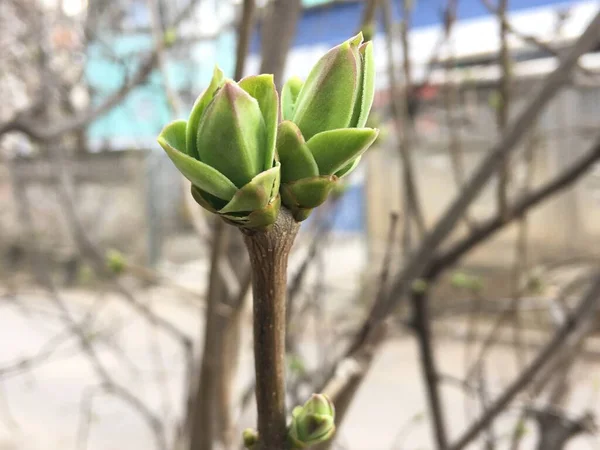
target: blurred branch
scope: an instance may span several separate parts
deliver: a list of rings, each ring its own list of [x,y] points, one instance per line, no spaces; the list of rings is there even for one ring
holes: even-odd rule
[[[349,349],[350,353],[364,342],[372,331],[396,309],[397,305],[402,299],[414,279],[418,277],[427,266],[437,248],[454,229],[457,222],[464,214],[466,209],[478,195],[498,168],[499,162],[514,150],[517,144],[551,100],[565,84],[572,69],[580,56],[595,46],[600,38],[600,11],[591,21],[584,32],[564,57],[559,65],[545,80],[539,90],[512,123],[496,145],[491,148],[453,203],[448,207],[431,232],[429,233],[398,276],[388,297],[374,305],[368,318]]]
[[[505,408],[535,377],[552,359],[562,347],[573,332],[577,330],[597,306],[600,295],[600,273],[596,273],[594,282],[575,310],[565,322],[556,332],[553,337],[531,362],[491,405],[481,418],[468,428],[448,449],[453,450],[461,450],[473,441],[481,431],[487,427]]]
[[[499,5],[497,15],[499,23],[500,35],[500,51],[499,55],[501,70],[501,75],[498,89],[497,91],[499,100],[496,106],[497,120],[497,126],[500,135],[504,133],[508,125],[510,110],[510,97],[512,64],[507,41],[506,13],[508,6],[508,0],[499,0]],[[497,199],[497,205],[502,216],[505,212],[507,207],[507,200],[509,176],[509,169],[510,159],[506,155],[502,160],[498,176]]]
[[[302,4],[301,0],[273,0],[270,5],[267,14],[262,23],[261,44],[261,49],[262,59],[260,69],[260,73],[272,73],[277,87],[281,86],[286,59],[296,33],[296,25],[302,8]]]
[[[336,409],[336,427],[340,427],[344,420],[350,405],[358,389],[364,380],[370,368],[372,359],[378,345],[386,334],[382,332],[374,344],[366,347],[360,352],[339,362],[334,368],[334,372],[319,391],[323,392],[329,396],[335,405]],[[393,251],[397,246],[397,235],[399,214],[393,212],[390,216],[386,249],[377,283],[378,289],[376,299],[384,296],[387,290],[389,281]],[[331,447],[333,439],[318,445],[317,450],[326,450]]]
[[[195,399],[192,405],[191,433],[189,450],[208,450],[213,449],[215,425],[214,416],[217,381],[219,375],[220,362],[219,354],[222,350],[222,330],[218,328],[219,322],[215,316],[215,306],[223,296],[222,283],[219,277],[218,263],[227,246],[228,236],[225,229],[226,225],[219,218],[215,225],[211,254],[210,273],[207,297],[208,301],[204,324],[204,345],[201,360],[201,365]]]
[[[429,301],[428,286],[424,289],[420,290],[413,290],[411,297],[413,318],[411,323],[413,330],[416,335],[419,348],[419,352],[421,371],[423,375],[426,389],[429,411],[432,421],[437,448],[439,450],[444,450],[448,447],[448,443],[446,427],[444,419],[445,414],[443,405],[440,394],[438,374],[434,352],[433,340],[431,330],[431,318],[429,312]]]
[[[87,126],[96,119],[116,106],[135,88],[146,81],[158,62],[159,49],[155,48],[152,52],[142,59],[135,73],[113,93],[107,97],[97,106],[80,112],[74,117],[57,123],[41,125],[35,120],[22,113],[15,116],[6,122],[0,124],[0,137],[9,132],[21,132],[36,141],[46,142],[55,140],[65,134]],[[178,13],[169,28],[177,27],[183,20],[187,19],[199,0],[190,0],[188,4]]]
[[[387,318],[396,308],[416,279],[422,277],[426,280],[430,280],[452,264],[467,251],[473,248],[494,232],[503,227],[510,222],[499,217],[478,227],[477,232],[452,247],[437,258],[435,254],[437,248],[453,230],[456,223],[497,169],[498,163],[504,155],[513,151],[517,143],[553,97],[565,83],[571,70],[580,56],[594,46],[600,36],[600,12],[590,23],[585,31],[565,56],[556,70],[548,76],[537,93],[514,121],[500,140],[487,154],[463,189],[460,195],[449,207],[397,276],[388,294],[376,299],[368,316],[350,344],[347,350],[329,374],[328,379],[334,379],[337,368],[342,362],[353,358],[365,349],[375,345],[374,341],[381,342],[381,334]],[[592,163],[600,157],[600,140],[598,140],[590,152],[576,164],[553,180],[516,203],[508,217],[516,217],[552,194],[569,185],[589,169]]]
[[[453,264],[466,253],[498,231],[552,195],[566,188],[588,171],[596,161],[600,160],[600,136],[598,136],[590,149],[576,162],[555,177],[538,188],[524,195],[513,204],[507,211],[505,217],[497,215],[483,222],[465,238],[453,243],[448,247],[434,256],[425,273],[427,278],[434,277],[446,268]]]
[[[405,3],[409,0],[404,0],[403,16],[401,38],[403,53],[403,61],[404,85],[401,93],[396,77],[395,57],[393,51],[394,36],[392,19],[393,17],[391,0],[382,0],[381,15],[382,13],[385,28],[388,63],[388,74],[392,113],[399,138],[398,149],[402,164],[402,176],[404,184],[402,196],[405,200],[403,246],[406,252],[410,251],[411,243],[410,233],[412,219],[416,225],[421,240],[425,232],[425,224],[419,200],[412,159],[412,138],[413,128],[412,119],[409,115],[408,104],[412,95],[414,95],[411,74],[410,49],[408,42],[408,36],[410,25],[410,9]]]
[[[95,349],[85,330],[80,327],[61,297],[50,275],[43,266],[43,261],[39,258],[34,258],[34,262],[38,269],[36,273],[40,282],[48,291],[51,301],[61,313],[61,319],[69,330],[77,339],[81,349],[88,359],[96,375],[100,380],[103,391],[118,397],[128,404],[141,415],[153,432],[156,440],[157,448],[163,450],[167,450],[168,446],[164,427],[160,420],[140,399],[127,389],[116,382],[112,377],[99,358]],[[19,213],[20,223],[28,237],[33,250],[37,250],[30,205],[25,191],[21,186],[17,186],[19,198]]]
[[[501,15],[501,24],[506,30],[521,40],[533,46],[543,50],[556,57],[560,57],[561,53],[553,48],[552,46],[537,38],[533,35],[523,33],[515,28],[507,19],[506,15]],[[498,16],[498,12],[500,8],[495,8],[490,0],[481,0],[486,9],[492,14]],[[591,70],[578,63],[575,68],[582,73],[589,76],[598,76],[598,73]]]

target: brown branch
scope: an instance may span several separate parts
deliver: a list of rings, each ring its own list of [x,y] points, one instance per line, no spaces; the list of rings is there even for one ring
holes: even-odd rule
[[[302,7],[301,0],[272,0],[267,16],[262,25],[263,30],[261,36],[261,49],[262,59],[260,69],[260,73],[273,73],[276,86],[280,87],[282,83],[283,70],[289,49],[295,36],[296,28],[296,24]]]
[[[500,63],[502,70],[499,87],[497,91],[499,101],[497,105],[497,125],[499,134],[504,133],[508,124],[510,108],[511,67],[510,54],[507,39],[506,12],[508,5],[508,0],[499,0],[499,5],[497,13],[498,20],[500,23]],[[498,176],[497,199],[499,211],[504,214],[506,210],[508,199],[509,167],[510,159],[505,156],[502,160]]]
[[[449,267],[470,250],[513,221],[552,195],[569,186],[589,170],[594,163],[600,159],[600,136],[598,136],[589,151],[570,167],[548,182],[517,200],[508,210],[505,217],[497,215],[480,224],[471,234],[450,246],[445,250],[434,257],[426,272],[426,278],[437,276],[443,269]]]
[[[154,433],[157,447],[162,450],[167,450],[168,445],[163,424],[157,416],[143,403],[141,399],[115,381],[98,356],[93,344],[88,335],[73,316],[60,295],[52,278],[44,266],[44,262],[39,257],[33,257],[34,263],[37,267],[36,273],[39,281],[49,293],[49,297],[54,306],[60,311],[60,318],[68,329],[77,339],[79,346],[88,359],[97,377],[101,380],[104,391],[115,395],[127,403],[141,415]],[[19,179],[15,178],[16,187],[19,198],[19,213],[20,223],[30,241],[31,246],[35,252],[40,252],[36,240],[36,236],[33,225],[33,219],[29,201]]]
[[[408,44],[408,35],[410,24],[410,17],[409,8],[404,7],[404,19],[402,25],[401,39],[403,51],[403,62],[404,84],[401,95],[396,75],[395,58],[393,52],[393,46],[394,38],[392,18],[393,18],[391,0],[382,0],[381,11],[383,18],[386,37],[386,43],[388,58],[388,69],[389,87],[391,99],[391,110],[399,137],[398,149],[402,164],[402,176],[404,183],[402,196],[405,200],[406,210],[404,214],[404,233],[403,244],[406,251],[410,251],[410,241],[411,219],[416,225],[420,239],[425,233],[425,222],[419,200],[412,159],[412,139],[413,127],[408,112],[408,102],[413,94],[411,65],[410,60],[410,48]]]
[[[56,124],[40,125],[38,121],[19,115],[4,123],[0,124],[0,137],[9,132],[20,132],[25,134],[35,141],[52,141],[66,134],[85,127],[102,115],[106,113],[122,102],[125,97],[135,88],[146,81],[158,62],[158,51],[155,49],[143,59],[133,76],[126,81],[120,88],[106,98],[97,106],[82,112],[77,116],[69,120],[63,121]],[[199,0],[192,0],[177,14],[170,26],[175,27],[181,22],[188,17],[190,12]]]
[[[344,420],[355,395],[368,373],[371,366],[371,362],[380,340],[372,345],[363,348],[360,354],[356,354],[336,365],[335,371],[321,390],[331,398],[336,408],[336,415],[335,419],[336,427],[340,427]],[[377,282],[378,289],[376,298],[380,298],[386,294],[391,270],[393,253],[396,247],[399,214],[394,212],[390,216],[386,249],[383,259]],[[316,450],[327,450],[333,445],[334,438],[317,445]],[[381,333],[379,339],[383,340],[385,333]]]
[[[256,382],[256,396],[258,416],[259,450],[282,450],[286,443],[285,374],[285,323],[287,267],[288,257],[299,227],[287,210],[282,207],[276,222],[269,231],[257,232],[245,232],[244,238],[249,254],[252,271],[254,340],[254,351]]]
[[[513,151],[520,140],[550,101],[565,84],[572,69],[580,56],[594,47],[600,38],[600,11],[592,20],[586,29],[562,60],[559,66],[545,80],[542,86],[518,117],[514,120],[498,143],[488,152],[458,197],[448,208],[397,277],[390,294],[385,300],[374,305],[368,318],[350,348],[350,354],[361,344],[378,324],[393,312],[414,279],[418,277],[428,264],[434,251],[454,229],[457,222],[464,214],[465,210],[475,199],[497,169],[499,162]]]
[[[226,249],[228,237],[225,223],[218,219],[215,224],[211,257],[209,286],[207,296],[208,300],[204,326],[204,347],[197,389],[192,411],[193,415],[191,425],[190,450],[209,450],[213,448],[215,421],[213,420],[215,407],[215,398],[219,368],[220,354],[222,341],[221,337],[220,322],[216,316],[215,306],[219,302],[223,295],[222,283],[219,276],[218,264],[220,258]]]
[[[597,306],[600,295],[600,273],[596,273],[594,282],[573,313],[556,332],[553,337],[531,362],[492,404],[480,419],[472,425],[450,446],[448,450],[462,450],[476,438],[480,432],[488,426],[523,389],[527,387],[539,372],[551,361],[553,357],[562,347],[570,335],[580,327],[581,323],[585,321]]]
[[[504,17],[503,15],[501,25],[509,32],[521,40],[528,43],[533,46],[543,50],[556,57],[560,57],[560,52],[556,50],[551,46],[532,35],[524,33],[516,29],[508,20],[505,15]],[[498,8],[494,7],[490,0],[482,0],[484,6],[491,14],[498,15]],[[597,73],[588,69],[581,64],[577,64],[576,68],[582,73],[589,76],[597,76]]]
[[[426,389],[429,411],[432,418],[434,433],[438,450],[445,450],[448,446],[447,433],[444,418],[444,409],[440,395],[438,375],[434,353],[431,328],[431,319],[429,311],[429,295],[426,289],[424,292],[414,292],[411,296],[413,315],[412,326],[417,338],[419,348],[420,364]]]

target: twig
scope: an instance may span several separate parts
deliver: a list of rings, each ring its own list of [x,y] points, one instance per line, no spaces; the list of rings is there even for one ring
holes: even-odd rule
[[[508,0],[499,0],[499,5],[497,15],[500,26],[500,63],[502,70],[499,87],[497,91],[498,97],[498,104],[496,105],[497,121],[497,126],[500,136],[504,133],[508,124],[510,108],[511,68],[510,54],[507,41],[506,12],[508,5]],[[502,160],[498,176],[497,199],[498,205],[498,209],[503,216],[507,207],[507,202],[509,175],[509,167],[510,159],[505,156]]]
[[[452,244],[446,249],[435,256],[426,271],[426,277],[436,276],[445,268],[453,264],[467,252],[522,215],[552,195],[570,185],[590,169],[593,164],[600,159],[600,137],[599,135],[589,150],[576,162],[557,176],[538,188],[523,196],[512,205],[504,218],[497,215],[479,224],[478,228],[464,238]]]
[[[398,149],[402,163],[402,176],[404,183],[402,196],[406,201],[406,210],[403,215],[405,219],[403,245],[406,251],[410,251],[411,232],[411,218],[415,223],[421,239],[425,232],[425,223],[419,202],[419,198],[414,173],[411,153],[412,135],[412,125],[408,112],[408,104],[412,91],[410,58],[408,40],[408,29],[410,25],[410,13],[408,7],[404,7],[404,17],[401,37],[403,52],[403,66],[404,78],[403,95],[401,96],[396,76],[395,58],[393,52],[393,45],[394,39],[392,17],[393,19],[392,9],[390,0],[382,0],[381,14],[383,15],[386,38],[386,42],[388,57],[388,74],[392,113],[398,134],[400,135]]]
[[[213,448],[214,424],[215,395],[219,374],[222,330],[218,329],[221,322],[217,320],[215,309],[217,303],[222,296],[222,283],[219,277],[218,263],[228,244],[228,235],[225,223],[218,219],[215,223],[211,256],[210,274],[208,292],[207,296],[208,300],[204,326],[204,346],[200,371],[195,399],[192,405],[192,412],[193,416],[191,426],[190,450],[209,450]]]
[[[421,371],[423,375],[426,390],[429,409],[432,419],[437,448],[439,450],[444,450],[448,447],[446,427],[444,420],[444,410],[439,391],[438,374],[432,341],[431,326],[431,319],[429,315],[429,296],[426,290],[413,291],[411,298],[413,314],[412,326],[418,342]]]
[[[394,310],[414,279],[419,277],[430,261],[433,253],[446,237],[454,230],[454,226],[497,169],[499,161],[514,150],[516,145],[545,107],[565,83],[571,70],[580,56],[590,50],[597,42],[600,36],[600,11],[591,21],[584,32],[564,57],[557,69],[548,76],[535,96],[512,123],[505,134],[496,145],[492,147],[458,197],[448,208],[397,277],[389,295],[385,300],[374,305],[367,319],[349,348],[348,354],[351,354],[364,343],[377,326]]]
[[[143,59],[134,75],[117,90],[105,99],[98,105],[80,113],[75,117],[59,123],[46,125],[39,125],[39,121],[27,119],[20,114],[7,122],[0,124],[0,136],[10,132],[22,132],[34,140],[46,142],[52,141],[66,134],[85,127],[102,115],[121,103],[124,98],[135,88],[146,81],[158,61],[157,51],[153,50],[148,56]],[[198,0],[191,0],[174,18],[171,27],[177,26],[180,22],[189,17],[191,11],[196,4]]]
[[[553,337],[531,362],[492,404],[480,419],[472,425],[450,446],[448,450],[460,450],[464,448],[503,411],[506,406],[516,397],[551,360],[554,355],[560,350],[569,336],[580,327],[581,323],[592,313],[597,305],[600,294],[600,273],[597,273],[593,284],[573,313],[556,332]]]
[[[262,59],[260,69],[260,73],[272,73],[274,76],[275,84],[279,87],[282,83],[283,71],[288,52],[295,34],[296,25],[302,6],[301,0],[273,0],[269,6],[269,10],[267,17],[263,23],[263,31],[261,35],[261,49]]]
[[[510,23],[505,14],[502,18],[502,26],[508,31],[519,39],[543,50],[556,57],[560,57],[560,53],[551,46],[532,35],[526,34],[518,30]],[[498,9],[500,9],[493,6],[490,0],[482,0],[482,3],[491,14],[498,15]],[[597,76],[597,73],[588,69],[581,64],[576,65],[577,70],[586,75],[591,76]]]

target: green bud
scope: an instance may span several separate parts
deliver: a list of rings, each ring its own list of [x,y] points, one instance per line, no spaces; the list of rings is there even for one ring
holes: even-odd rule
[[[234,225],[247,228],[264,228],[275,222],[280,206],[279,192],[280,174],[280,165],[275,158],[275,143],[278,115],[278,98],[272,75],[261,75],[244,78],[238,83],[225,79],[220,69],[216,68],[209,87],[197,99],[187,121],[181,120],[168,124],[158,137],[158,141],[178,169],[192,184],[192,194],[197,203]]]
[[[329,398],[324,394],[313,394],[309,400],[303,405],[293,409],[292,416],[292,422],[288,431],[288,437],[293,448],[300,449],[309,447],[325,441],[331,438],[335,431],[335,409],[333,404]]]
[[[171,47],[176,42],[177,38],[177,33],[175,29],[171,28],[170,28],[165,31],[165,32],[163,36],[163,41],[166,47]]]
[[[244,430],[243,431],[242,435],[243,439],[243,443],[244,447],[250,450],[258,443],[258,435],[257,431],[251,428],[248,428]]]
[[[108,269],[112,272],[116,274],[120,274],[125,270],[126,264],[126,260],[123,254],[117,250],[111,249],[106,252],[105,258]]]
[[[451,281],[451,285],[456,288],[462,289],[469,290],[473,292],[480,292],[483,288],[483,282],[481,277],[463,272],[459,271],[452,275]]]
[[[297,78],[290,78],[282,89],[282,115],[284,120],[278,128],[277,151],[282,166],[281,179],[282,203],[291,210],[297,221],[307,219],[312,209],[326,201],[336,182],[356,168],[362,155],[377,138],[378,129],[364,128],[372,105],[374,94],[374,67],[372,42],[362,44],[362,33],[359,34],[327,52],[314,66],[304,84]]]
[[[420,278],[414,280],[412,284],[412,291],[418,294],[422,294],[426,292],[428,288],[428,283],[424,279]]]

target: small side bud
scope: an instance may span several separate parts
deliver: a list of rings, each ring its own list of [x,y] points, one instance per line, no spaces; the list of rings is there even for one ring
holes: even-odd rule
[[[331,438],[335,431],[335,409],[333,404],[329,398],[324,394],[313,394],[309,400],[303,406],[294,407],[292,421],[288,432],[288,436],[293,449],[300,449],[312,446],[325,441]]]
[[[419,278],[415,280],[414,280],[412,284],[412,290],[413,292],[418,294],[422,294],[426,292],[428,288],[428,282],[423,279]]]
[[[248,429],[243,430],[242,434],[244,447],[250,450],[258,443],[258,435],[257,431],[251,428],[246,428]]]
[[[126,260],[123,254],[117,250],[113,249],[109,249],[106,253],[105,257],[106,263],[108,269],[115,274],[121,274],[125,270],[126,266]]]

